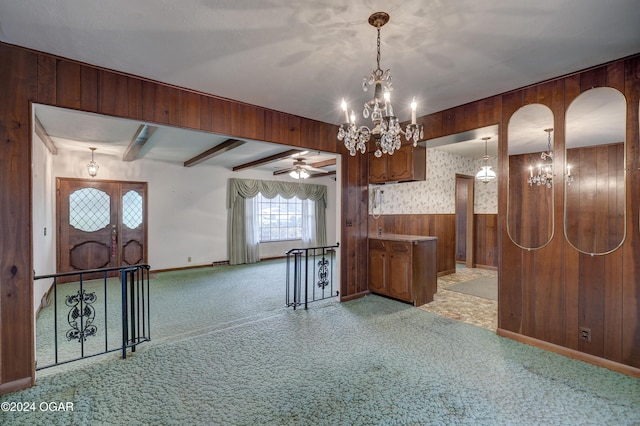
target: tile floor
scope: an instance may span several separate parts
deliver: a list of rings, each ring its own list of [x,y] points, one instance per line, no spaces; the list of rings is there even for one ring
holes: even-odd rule
[[[438,278],[438,289],[433,302],[420,306],[420,309],[453,319],[495,331],[497,327],[497,301],[491,300],[447,290],[448,287],[459,283],[469,281],[481,277],[494,277],[497,281],[497,271],[471,268],[466,268],[463,266],[458,266],[456,273],[448,275]]]

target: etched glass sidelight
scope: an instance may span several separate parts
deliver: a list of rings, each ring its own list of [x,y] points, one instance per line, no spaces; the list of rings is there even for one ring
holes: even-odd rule
[[[93,188],[82,188],[71,193],[69,197],[69,224],[79,230],[87,232],[92,232],[105,228],[110,222],[111,213],[110,210],[110,196],[103,191]]]
[[[143,205],[142,196],[136,191],[130,190],[122,197],[122,220],[124,225],[131,229],[135,229],[142,224],[143,218]]]

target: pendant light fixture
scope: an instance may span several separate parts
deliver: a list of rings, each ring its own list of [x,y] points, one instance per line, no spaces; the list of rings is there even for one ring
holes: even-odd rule
[[[488,164],[488,159],[490,158],[487,153],[487,141],[492,138],[488,137],[483,137],[482,139],[485,143],[485,153],[483,157],[484,162],[485,166],[481,166],[481,170],[476,174],[476,179],[484,183],[487,183],[491,181],[496,178],[496,173],[491,168]]]
[[[90,147],[91,153],[91,161],[88,163],[87,168],[88,173],[91,177],[95,177],[97,174],[99,167],[99,165],[95,162],[94,157],[94,151],[97,149],[94,147]]]
[[[364,103],[363,116],[366,119],[370,118],[373,123],[373,127],[362,126],[358,127],[355,122],[356,118],[353,109],[349,115],[348,105],[343,98],[341,105],[345,115],[345,121],[340,127],[338,133],[338,140],[343,141],[351,156],[355,156],[358,150],[364,155],[367,151],[367,145],[372,136],[376,144],[375,157],[381,157],[383,153],[392,155],[394,151],[401,147],[401,135],[404,135],[407,141],[413,141],[413,147],[417,146],[417,142],[424,137],[423,124],[416,124],[416,114],[417,104],[414,98],[411,104],[411,123],[407,125],[404,131],[401,129],[399,119],[394,114],[390,96],[393,90],[390,69],[383,71],[380,67],[380,30],[389,20],[389,15],[384,12],[375,12],[368,19],[369,24],[377,29],[377,67],[371,71],[371,75],[365,76],[362,86],[364,92],[368,91],[368,86],[374,86],[373,99]]]

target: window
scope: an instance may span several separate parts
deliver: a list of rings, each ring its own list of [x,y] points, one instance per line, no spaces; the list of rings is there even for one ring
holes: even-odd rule
[[[272,199],[268,199],[259,194],[256,198],[259,217],[259,233],[261,242],[279,241],[299,239],[302,239],[302,200],[296,197],[289,199],[284,199],[279,195]]]
[[[92,232],[100,230],[106,227],[111,221],[110,198],[109,194],[94,188],[83,188],[73,192],[69,196],[69,224],[79,230],[87,232]]]

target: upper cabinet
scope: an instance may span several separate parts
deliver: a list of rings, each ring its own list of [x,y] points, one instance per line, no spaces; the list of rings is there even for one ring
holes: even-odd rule
[[[374,184],[389,182],[416,181],[426,179],[426,148],[423,146],[414,147],[409,143],[396,150],[392,155],[384,154],[380,157],[375,157],[373,152],[369,152],[369,183]]]
[[[578,251],[591,255],[602,255],[612,252],[622,245],[626,236],[625,146],[626,118],[626,99],[618,90],[608,87],[599,87],[582,92],[569,106],[566,115],[566,131],[564,180],[565,190],[564,217],[564,233],[569,244]]]
[[[555,172],[557,159],[554,153],[554,119],[552,111],[542,104],[529,104],[518,109],[509,120],[507,141],[508,145],[509,163],[507,210],[507,231],[510,239],[519,247],[529,250],[541,249],[550,242],[554,234],[554,220],[553,189],[559,179]]]

